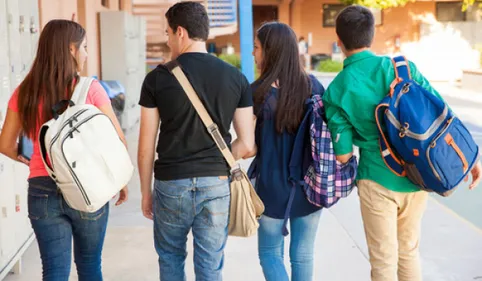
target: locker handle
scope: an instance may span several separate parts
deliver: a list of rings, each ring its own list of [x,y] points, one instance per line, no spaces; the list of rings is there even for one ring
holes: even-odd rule
[[[38,30],[35,24],[35,18],[33,15],[30,19],[30,32],[31,34],[35,34],[38,33]]]
[[[137,72],[137,68],[128,68],[126,72],[128,74],[134,73]]]
[[[20,33],[24,33],[25,29],[25,19],[23,15],[21,17],[20,15],[19,22],[19,31]]]

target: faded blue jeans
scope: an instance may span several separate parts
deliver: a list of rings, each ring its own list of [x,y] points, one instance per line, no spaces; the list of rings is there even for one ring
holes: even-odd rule
[[[187,254],[186,247],[188,234],[192,228],[194,242],[194,262],[196,281],[221,281],[224,262],[224,249],[227,239],[230,202],[229,180],[216,177],[197,178],[167,181],[156,181],[153,196],[154,230],[155,247],[159,257],[160,281],[186,281],[184,267]]]
[[[38,242],[42,262],[43,274],[43,281],[68,281],[71,269],[72,239],[74,247],[74,258],[77,269],[79,281],[102,281],[101,262],[101,257],[108,219],[109,209],[108,203],[95,213],[86,213],[75,210],[69,207],[59,191],[55,182],[49,177],[37,177],[29,180],[28,201],[28,211],[30,220]]]
[[[313,257],[315,245],[315,239],[322,209],[306,216],[290,219],[290,251],[291,273],[291,281],[313,281]],[[266,281],[290,281],[284,263],[284,237],[282,234],[283,219],[274,219],[263,215],[260,220],[260,226],[258,232],[258,251],[261,264]]]

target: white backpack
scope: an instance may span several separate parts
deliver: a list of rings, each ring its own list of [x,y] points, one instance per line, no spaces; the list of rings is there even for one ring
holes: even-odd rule
[[[82,77],[76,87],[70,101],[66,100],[58,104],[70,105],[61,115],[54,114],[54,118],[42,125],[39,134],[39,140],[42,159],[49,174],[56,182],[64,198],[71,208],[85,212],[94,212],[100,209],[120,191],[129,181],[133,174],[134,168],[127,150],[120,138],[111,120],[94,105],[85,104],[88,92],[93,79]],[[47,155],[51,165],[47,164]],[[60,108],[53,108],[54,113]]]

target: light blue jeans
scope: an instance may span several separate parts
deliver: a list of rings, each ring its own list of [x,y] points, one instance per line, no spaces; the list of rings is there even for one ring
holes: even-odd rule
[[[317,231],[321,214],[321,210],[306,216],[290,219],[290,247],[291,281],[312,281],[313,277],[313,256]],[[283,219],[276,219],[265,216],[262,216],[258,233],[258,251],[261,264],[266,281],[290,281],[284,263],[284,237],[281,231],[283,223]]]
[[[227,239],[230,202],[229,180],[216,177],[206,177],[169,181],[156,181],[153,196],[154,230],[155,247],[159,257],[160,281],[186,281],[184,267],[187,254],[186,249],[187,236],[191,229],[194,237],[194,262],[196,281],[221,281],[224,261],[224,250]]]

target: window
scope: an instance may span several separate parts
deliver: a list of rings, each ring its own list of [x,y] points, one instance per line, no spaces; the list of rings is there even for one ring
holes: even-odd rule
[[[347,6],[342,4],[326,4],[324,5],[323,6],[323,27],[335,27],[336,23],[336,18],[339,13]],[[381,9],[371,8],[370,9],[374,15],[375,21],[375,25],[377,26],[382,25],[383,21],[383,13]]]
[[[480,1],[476,1],[473,5],[468,8],[467,11],[462,11],[462,2],[436,2],[436,17],[439,22],[449,22],[472,21],[482,21],[482,9]]]
[[[466,19],[466,13],[462,11],[462,2],[437,2],[436,5],[436,16],[437,20],[441,22],[458,21],[465,21]]]
[[[340,4],[326,4],[324,5],[323,6],[323,27],[335,27],[336,23],[336,19],[337,15],[347,6]]]

